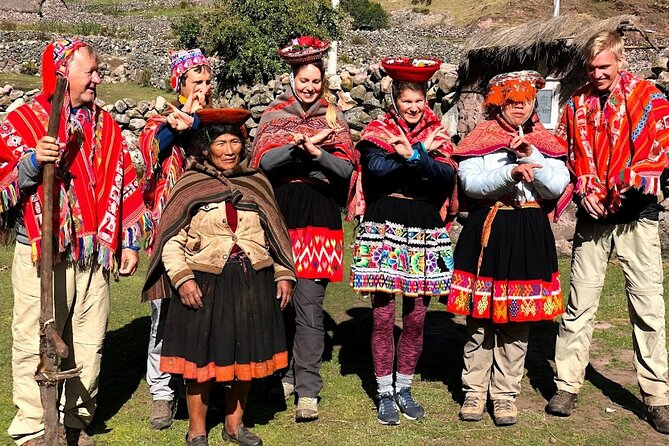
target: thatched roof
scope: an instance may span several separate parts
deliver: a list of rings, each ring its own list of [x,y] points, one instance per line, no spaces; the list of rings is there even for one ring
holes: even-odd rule
[[[461,80],[470,85],[479,82],[487,82],[491,74],[516,69],[535,69],[546,75],[559,75],[568,73],[578,64],[582,66],[582,49],[591,36],[603,30],[615,30],[628,24],[635,25],[635,17],[630,15],[622,15],[603,20],[599,20],[583,14],[560,16],[545,20],[539,20],[513,27],[493,30],[489,32],[480,33],[470,38],[465,44],[460,71]]]

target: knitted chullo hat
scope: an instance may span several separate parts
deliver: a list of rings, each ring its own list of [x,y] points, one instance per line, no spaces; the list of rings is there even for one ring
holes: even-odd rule
[[[49,43],[45,49],[42,58],[42,71],[41,73],[43,93],[48,97],[52,96],[55,90],[57,76],[67,77],[69,69],[68,61],[73,55],[77,49],[87,46],[85,42],[70,38],[62,38],[62,39]]]
[[[179,94],[181,83],[181,77],[189,70],[197,66],[205,66],[210,67],[209,61],[198,47],[194,49],[187,49],[176,51],[167,51],[170,59],[171,75],[171,87]]]
[[[493,77],[488,84],[488,92],[484,104],[485,107],[502,106],[509,102],[515,102],[520,103],[529,101],[533,101],[536,97],[538,90],[545,86],[545,81],[541,74],[535,71],[529,70],[524,70],[500,74]]]

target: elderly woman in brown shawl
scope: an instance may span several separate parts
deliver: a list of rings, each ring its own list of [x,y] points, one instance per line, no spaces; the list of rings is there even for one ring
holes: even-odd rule
[[[266,172],[276,192],[277,201],[288,226],[298,278],[293,303],[295,310],[295,335],[291,363],[282,381],[284,394],[287,398],[295,392],[299,396],[296,417],[299,422],[318,418],[317,399],[323,383],[319,373],[324,346],[323,303],[327,284],[331,281],[341,281],[343,276],[343,235],[340,207],[345,202],[356,159],[348,127],[340,110],[336,108],[327,87],[321,58],[328,46],[327,42],[304,35],[279,51],[280,56],[292,65],[291,87],[274,101],[263,114],[254,145],[252,166],[259,166]]]
[[[163,331],[164,335],[160,366],[162,371],[182,375],[187,383],[187,401],[190,420],[186,446],[206,446],[208,442],[205,422],[211,382],[225,382],[225,426],[222,432],[224,440],[244,445],[262,445],[262,440],[243,427],[242,419],[251,380],[267,376],[288,365],[282,310],[289,302],[295,275],[289,238],[268,181],[262,173],[249,167],[244,148],[246,134],[242,124],[250,116],[246,110],[222,109],[197,112],[204,125],[197,131],[191,146],[192,158],[186,171],[176,185],[163,213],[144,291],[145,299],[174,295],[180,297],[169,305]]]

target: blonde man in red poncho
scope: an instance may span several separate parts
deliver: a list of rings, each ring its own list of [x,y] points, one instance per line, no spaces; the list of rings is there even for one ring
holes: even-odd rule
[[[211,95],[211,83],[212,73],[209,62],[200,49],[195,48],[168,52],[171,70],[171,84],[177,95],[177,100],[168,106],[166,113],[152,117],[139,135],[139,146],[146,168],[146,173],[143,179],[145,203],[150,210],[154,226],[158,226],[162,212],[175,184],[183,173],[189,145],[195,131],[200,127],[200,121],[195,111],[209,106]],[[158,327],[161,316],[162,300],[151,300],[151,325],[148,349],[146,379],[152,399],[151,413],[149,419],[150,426],[155,429],[164,429],[171,426],[176,409],[175,394],[169,373],[161,372],[159,367],[162,341],[157,340]],[[149,251],[154,247],[148,246]]]
[[[622,38],[613,31],[594,35],[584,48],[589,83],[576,93],[567,104],[557,135],[567,146],[570,166],[576,177],[575,199],[578,209],[571,270],[570,297],[561,322],[556,347],[556,378],[557,392],[550,401],[547,411],[558,416],[570,416],[585,375],[596,312],[609,258],[614,247],[625,275],[630,320],[633,328],[634,362],[642,397],[647,409],[649,422],[659,432],[669,434],[669,385],[667,381],[667,353],[665,341],[665,306],[663,298],[663,278],[658,225],[660,178],[667,165],[666,150],[669,146],[669,103],[663,94],[650,83],[639,79],[621,68],[624,49]]]
[[[139,239],[149,226],[135,171],[120,129],[111,116],[96,105],[96,87],[101,82],[96,52],[85,43],[71,39],[63,39],[47,45],[42,64],[43,91],[36,99],[10,113],[0,129],[0,211],[15,216],[16,243],[12,268],[14,303],[12,327],[13,342],[12,349],[13,399],[18,411],[7,432],[18,445],[44,445],[43,414],[39,390],[34,375],[39,361],[38,336],[40,305],[40,280],[37,274],[41,243],[42,195],[41,174],[44,163],[55,161],[54,200],[54,297],[57,328],[71,349],[69,357],[61,362],[61,368],[65,370],[81,366],[81,375],[65,382],[59,406],[63,427],[60,433],[63,441],[76,445],[92,445],[94,441],[82,430],[90,423],[95,410],[102,351],[110,310],[109,275],[133,275],[138,263]],[[69,80],[57,139],[45,135],[57,75]]]

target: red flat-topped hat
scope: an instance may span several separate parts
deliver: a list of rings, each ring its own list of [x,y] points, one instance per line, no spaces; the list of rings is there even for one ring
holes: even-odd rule
[[[425,83],[429,81],[434,74],[439,68],[442,62],[438,59],[426,58],[421,59],[419,58],[389,57],[381,60],[381,64],[387,73],[394,81],[418,83]]]
[[[243,125],[251,116],[251,112],[245,109],[239,108],[222,108],[218,109],[201,109],[195,112],[203,125],[224,124],[239,126]]]
[[[323,56],[328,50],[329,46],[329,42],[312,36],[300,36],[302,37],[292,39],[288,45],[278,49],[279,56],[286,62],[291,65],[301,65],[311,63],[322,60]]]

